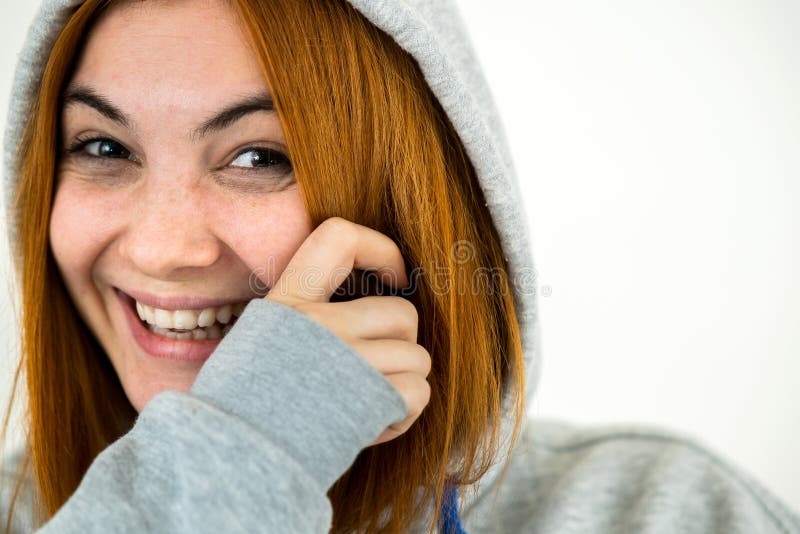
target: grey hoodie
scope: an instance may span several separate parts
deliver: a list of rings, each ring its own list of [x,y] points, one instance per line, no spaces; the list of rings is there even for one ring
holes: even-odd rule
[[[40,531],[55,532],[326,532],[333,513],[325,492],[386,425],[406,415],[405,401],[386,379],[330,331],[295,310],[269,300],[250,301],[237,324],[221,342],[187,394],[167,391],[155,396],[141,412],[132,430],[97,456],[74,495]],[[646,426],[581,428],[558,421],[529,419],[513,452],[509,470],[499,487],[500,463],[460,499],[460,527],[468,532],[539,533],[641,532],[800,533],[799,518],[759,484],[688,437]],[[415,57],[429,84],[459,134],[474,165],[507,260],[523,338],[529,406],[539,377],[539,335],[534,272],[516,176],[492,99],[453,3],[445,0],[347,0]],[[44,0],[19,57],[4,142],[6,206],[15,188],[14,157],[50,47],[79,0]],[[0,486],[0,510],[3,520],[18,456],[8,457]],[[32,526],[25,498],[17,509],[14,532],[28,532]],[[321,357],[334,363],[323,372],[307,373]],[[503,419],[506,437],[510,429],[510,415]],[[422,532],[427,518],[422,518],[415,531]]]

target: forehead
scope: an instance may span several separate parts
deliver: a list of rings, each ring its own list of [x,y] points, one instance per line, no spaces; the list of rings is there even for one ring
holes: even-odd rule
[[[224,0],[197,0],[159,1],[148,0],[113,4],[95,22],[89,31],[86,42],[78,58],[71,80],[75,83],[84,83],[125,102],[128,109],[134,110],[139,106],[183,109],[196,107],[198,101],[228,101],[232,95],[268,89],[245,32],[231,6]]]

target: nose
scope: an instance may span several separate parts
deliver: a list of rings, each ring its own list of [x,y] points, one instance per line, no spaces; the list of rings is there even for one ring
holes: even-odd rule
[[[203,192],[192,186],[188,180],[148,180],[130,207],[131,218],[123,244],[123,252],[139,271],[154,279],[170,281],[185,280],[197,275],[196,271],[214,265],[220,257],[222,245],[209,224],[207,214],[212,201]]]

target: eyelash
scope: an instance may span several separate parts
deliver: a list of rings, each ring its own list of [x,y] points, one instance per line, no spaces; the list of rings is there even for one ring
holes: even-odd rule
[[[256,146],[251,146],[243,149],[234,156],[231,161],[234,161],[244,154],[250,152],[259,151],[271,155],[268,159],[270,162],[276,159],[280,161],[266,167],[256,167],[250,168],[237,166],[233,168],[239,172],[252,173],[262,173],[278,167],[285,166],[289,168],[285,174],[291,171],[291,163],[288,157],[283,152],[271,148]],[[121,143],[113,139],[105,137],[94,137],[90,136],[85,138],[78,137],[73,142],[65,151],[68,155],[72,155],[97,161],[103,164],[111,163],[107,160],[123,159],[124,158],[116,158],[90,155],[82,152],[88,145],[98,142],[108,142],[118,145],[130,154],[130,151]],[[128,157],[124,159],[131,161]]]

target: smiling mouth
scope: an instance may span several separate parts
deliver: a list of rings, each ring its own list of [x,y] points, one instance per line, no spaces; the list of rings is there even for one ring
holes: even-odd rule
[[[125,295],[127,304],[134,310],[144,328],[157,335],[176,340],[215,340],[223,338],[231,329],[243,311],[248,302],[241,302],[197,309],[172,310],[157,308],[141,303],[129,295]]]

